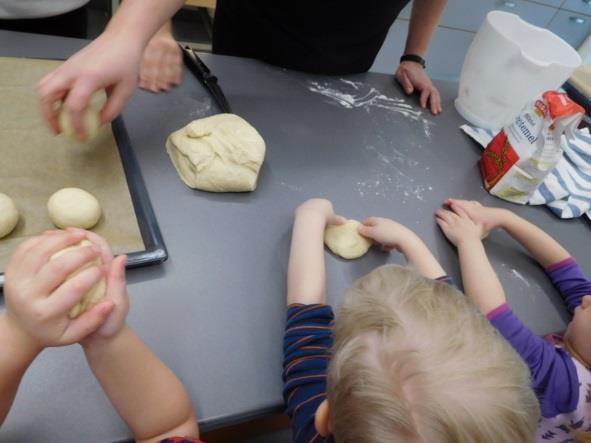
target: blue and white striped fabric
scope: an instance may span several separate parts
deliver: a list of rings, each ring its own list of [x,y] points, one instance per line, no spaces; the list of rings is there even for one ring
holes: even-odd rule
[[[545,204],[558,216],[565,219],[579,217],[585,214],[591,220],[591,136],[586,129],[577,131],[574,139],[568,140],[563,136],[561,140],[561,144],[564,150],[564,155],[556,167],[536,191],[528,203],[532,205],[540,205]],[[467,134],[485,148],[496,134],[491,131],[463,124],[460,129]]]

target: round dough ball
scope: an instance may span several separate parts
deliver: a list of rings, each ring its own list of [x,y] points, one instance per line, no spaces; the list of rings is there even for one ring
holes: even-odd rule
[[[85,312],[89,310],[105,298],[106,290],[106,280],[103,276],[83,297],[77,304],[72,307],[68,313],[69,318],[73,319]],[[91,246],[93,243],[87,240],[82,240],[81,242],[63,249],[54,254],[50,259],[50,261],[80,247]],[[97,259],[87,264],[67,277],[66,281],[74,277],[75,275],[91,266],[99,266],[103,263],[99,257]]]
[[[67,137],[74,141],[82,141],[84,142],[92,140],[98,133],[101,125],[100,116],[100,112],[92,106],[90,106],[83,112],[83,123],[86,130],[86,136],[83,140],[79,139],[74,129],[70,114],[63,107],[59,114],[59,125],[63,134]]]
[[[54,193],[49,199],[47,206],[50,218],[57,227],[62,228],[75,227],[85,229],[89,229],[96,225],[100,218],[102,213],[100,205],[97,199],[91,194],[79,188],[64,188]]]
[[[17,208],[12,199],[8,196],[6,194],[0,193],[0,238],[4,237],[13,231],[17,224],[19,219],[19,213]]]
[[[352,259],[360,257],[366,253],[372,245],[372,241],[362,236],[356,231],[361,222],[354,220],[348,220],[345,224],[339,225],[330,225],[325,228],[324,241],[327,247],[335,254],[347,259]]]

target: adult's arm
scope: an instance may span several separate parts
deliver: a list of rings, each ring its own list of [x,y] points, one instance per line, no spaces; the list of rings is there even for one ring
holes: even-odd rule
[[[111,93],[101,112],[101,123],[108,123],[120,113],[131,96],[137,83],[140,63],[144,49],[154,34],[183,4],[183,0],[125,0],[104,31],[97,39],[75,54],[62,65],[41,80],[37,87],[43,114],[55,133],[59,133],[58,113],[59,103],[64,100],[65,110],[70,113],[76,134],[82,139],[87,136],[81,116],[88,105],[93,93],[101,89],[106,89]]]
[[[405,48],[405,54],[413,54],[424,57],[426,53],[433,34],[447,3],[447,0],[414,0]],[[396,72],[395,76],[407,94],[412,94],[416,89],[420,94],[420,105],[425,108],[428,103],[432,114],[438,114],[442,111],[440,94],[421,65],[411,61],[401,63]]]

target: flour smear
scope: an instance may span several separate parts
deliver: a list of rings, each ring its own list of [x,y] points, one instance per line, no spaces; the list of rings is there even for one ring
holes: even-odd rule
[[[415,121],[422,123],[425,137],[431,140],[431,128],[432,122],[423,117],[423,111],[415,108],[406,102],[405,98],[398,98],[388,97],[379,90],[373,87],[365,85],[363,82],[356,82],[341,78],[338,85],[340,88],[334,85],[334,82],[328,82],[308,81],[308,90],[315,93],[322,95],[330,99],[330,102],[341,106],[347,109],[362,109],[369,112],[371,108],[379,108],[400,114],[409,119]]]

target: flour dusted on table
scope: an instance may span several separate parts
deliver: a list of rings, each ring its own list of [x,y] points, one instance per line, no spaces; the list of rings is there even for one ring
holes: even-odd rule
[[[574,138],[575,131],[584,113],[583,108],[571,100],[566,94],[548,90],[525,107],[512,123],[504,127],[487,146],[480,160],[480,167],[485,187],[491,194],[515,203],[525,204],[562,157],[561,137],[563,133],[568,139]]]

